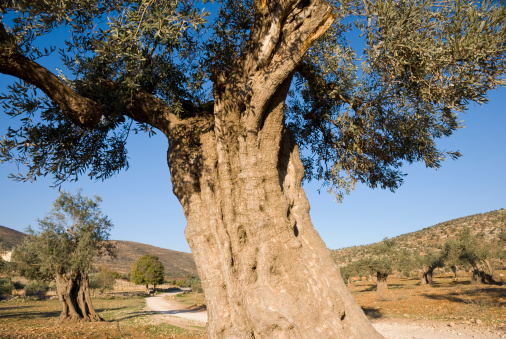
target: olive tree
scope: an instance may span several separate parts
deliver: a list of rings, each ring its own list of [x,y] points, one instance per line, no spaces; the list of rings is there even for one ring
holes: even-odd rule
[[[371,254],[362,260],[372,274],[376,275],[377,292],[380,294],[384,294],[388,289],[387,279],[398,266],[401,252],[398,247],[396,241],[393,239],[384,238],[381,242],[374,244],[371,250]]]
[[[468,263],[472,267],[473,271],[472,281],[476,283],[480,282],[483,283],[496,283],[493,277],[494,273],[494,270],[490,262],[493,252],[492,243],[485,240],[483,234],[472,234],[470,227],[463,227],[458,234],[456,244],[459,261]]]
[[[75,195],[62,190],[54,203],[51,212],[43,219],[38,221],[40,231],[35,231],[29,228],[28,235],[23,242],[15,248],[13,258],[21,275],[33,280],[48,281],[56,280],[57,293],[62,304],[62,311],[60,315],[60,321],[76,322],[81,321],[98,321],[102,320],[93,307],[90,292],[88,275],[94,258],[99,255],[106,254],[113,254],[113,247],[107,241],[112,223],[107,217],[103,215],[99,206],[102,199],[98,196],[92,199],[82,195],[79,190]]]
[[[41,175],[53,175],[57,184],[86,173],[93,178],[106,179],[128,165],[125,141],[131,131],[162,132],[168,139],[167,159],[175,196],[180,200],[187,222],[185,234],[191,248],[205,292],[209,314],[207,330],[210,337],[379,337],[347,290],[328,250],[311,223],[308,202],[301,185],[302,180],[320,179],[339,199],[358,183],[394,190],[403,182],[402,164],[423,161],[427,167],[438,168],[446,157],[458,158],[459,152],[439,149],[435,141],[462,127],[458,116],[470,102],[485,103],[487,91],[505,84],[506,8],[499,1],[421,0],[305,0],[221,0],[196,2],[191,0],[10,0],[0,3],[0,72],[18,79],[2,97],[6,113],[18,119],[0,143],[0,160],[26,164],[27,171],[13,175],[13,179],[32,180]],[[58,49],[62,72],[56,75],[44,65],[44,56],[57,50],[39,48],[37,42],[66,27],[69,33]],[[351,44],[349,36],[362,36],[362,44]]]
[[[433,250],[430,250],[425,253],[419,257],[419,265],[421,268],[421,285],[433,284],[433,273],[436,268],[442,268],[445,264],[445,258],[444,253],[437,252]]]

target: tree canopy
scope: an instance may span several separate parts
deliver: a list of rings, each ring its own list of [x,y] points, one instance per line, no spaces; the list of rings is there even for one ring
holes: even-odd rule
[[[29,227],[28,231],[29,236],[15,249],[13,259],[17,264],[20,273],[30,279],[50,281],[58,275],[70,274],[74,272],[88,273],[91,268],[92,262],[97,255],[113,253],[113,248],[110,243],[105,242],[109,236],[109,231],[112,226],[111,221],[103,215],[99,206],[102,199],[98,196],[92,199],[82,195],[80,190],[75,195],[69,192],[61,191],[54,203],[51,212],[43,219],[38,220],[40,231],[35,231]]]
[[[155,286],[164,283],[164,268],[162,263],[157,256],[148,254],[147,254],[140,257],[134,264],[131,271],[130,276],[131,281],[138,285],[143,284],[147,286],[151,284]]]
[[[248,67],[267,65],[269,54],[282,42],[268,35],[260,17],[267,16],[256,1],[226,1],[203,2],[169,0],[143,1],[132,0],[112,1],[97,0],[29,1],[9,0],[1,4],[0,72],[19,78],[2,97],[3,107],[7,114],[20,118],[20,124],[11,127],[0,145],[0,161],[15,161],[29,166],[27,173],[12,174],[18,180],[33,180],[42,175],[52,175],[57,184],[85,173],[94,178],[105,179],[129,165],[125,141],[130,132],[163,130],[161,122],[172,119],[191,121],[196,131],[212,128],[214,122],[200,123],[211,113],[220,77],[247,74]],[[286,125],[294,134],[302,152],[306,179],[321,179],[339,198],[359,181],[374,187],[396,189],[403,181],[402,164],[421,160],[429,167],[438,168],[446,156],[459,157],[459,151],[438,149],[436,139],[448,136],[463,125],[458,118],[470,102],[484,103],[488,90],[505,84],[506,7],[499,1],[472,2],[443,0],[381,1],[327,1],[333,8],[325,34],[306,48],[296,67],[286,106]],[[53,53],[60,54],[63,71],[56,77],[36,62]],[[45,46],[42,40],[62,30],[69,31],[65,40],[54,46]],[[256,50],[258,37],[264,37],[263,49]],[[305,18],[300,12],[295,23]],[[364,39],[357,45],[355,35]]]

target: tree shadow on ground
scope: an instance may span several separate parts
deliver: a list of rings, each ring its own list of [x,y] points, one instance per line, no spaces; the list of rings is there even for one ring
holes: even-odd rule
[[[8,310],[8,311],[20,309],[32,308],[35,306],[6,306],[2,305],[2,309],[4,310]]]
[[[481,299],[485,301],[494,301],[499,306],[506,306],[506,289],[502,288],[477,288],[477,289],[455,292],[450,292],[442,294],[423,293],[422,296],[433,300],[447,300],[452,302],[469,304],[473,303],[477,303],[477,299]],[[469,298],[476,298],[474,299],[467,299]]]
[[[137,311],[139,312],[134,312],[127,314],[122,317],[107,320],[107,322],[117,322],[135,318],[137,318],[150,315],[157,314],[157,312],[151,311]]]
[[[183,313],[191,313],[195,312],[204,311],[206,310],[206,306],[205,305],[202,305],[198,306],[194,306],[187,308],[178,309],[172,310],[163,311],[159,311],[156,313],[170,315],[174,314]]]
[[[2,313],[1,316],[3,318],[19,318],[25,319],[46,318],[52,318],[57,317],[60,315],[61,311],[57,310],[59,311],[36,312],[22,312]]]
[[[401,283],[402,284],[398,284],[388,283],[388,289],[391,290],[408,289],[412,288],[411,287]]]
[[[367,317],[367,318],[372,319],[378,319],[383,317],[383,316],[382,312],[378,309],[371,307],[362,307],[362,309]]]

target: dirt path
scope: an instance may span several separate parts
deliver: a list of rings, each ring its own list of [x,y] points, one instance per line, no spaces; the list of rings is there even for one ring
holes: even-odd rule
[[[207,321],[207,312],[204,310],[193,309],[183,304],[169,298],[181,292],[182,291],[175,291],[173,292],[169,292],[146,298],[146,304],[145,311],[153,311],[159,313],[157,320],[162,322],[166,322],[172,325],[191,330],[203,330]]]
[[[379,320],[373,320],[373,324],[376,329],[388,339],[497,339],[506,339],[506,332],[497,330],[489,329],[485,327],[476,325],[452,324],[452,326],[446,322],[426,321],[419,321],[399,319],[383,319]],[[189,329],[195,329],[195,327],[204,327],[207,320],[207,312],[204,310],[197,310],[189,308],[188,306],[166,297],[175,295],[181,292],[175,291],[146,298],[146,310],[158,312],[164,317],[159,321],[165,321],[173,325]]]

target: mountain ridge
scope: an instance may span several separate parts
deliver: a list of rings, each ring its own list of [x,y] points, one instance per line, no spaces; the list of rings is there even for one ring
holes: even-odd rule
[[[486,240],[488,240],[499,237],[501,232],[506,231],[506,209],[503,208],[487,212],[474,214],[445,221],[436,224],[419,230],[399,235],[391,238],[395,240],[401,248],[405,248],[412,251],[416,250],[422,253],[432,250],[437,250],[441,248],[448,238],[456,238],[460,230],[464,227],[469,227],[473,235],[482,234]],[[354,246],[331,250],[335,262],[340,266],[344,265],[361,257],[367,255],[374,244],[368,244],[366,245]]]
[[[139,257],[145,254],[152,254],[158,256],[165,268],[165,275],[172,278],[181,278],[190,275],[197,275],[196,267],[191,253],[176,251],[132,241],[120,240],[108,240],[116,245],[116,258],[112,258],[108,256],[99,257],[94,260],[93,265],[96,269],[102,266],[107,266],[111,269],[120,273],[126,273],[130,271],[133,264]],[[10,251],[17,245],[22,242],[28,234],[0,225],[0,244],[2,244],[2,250],[6,251]]]

